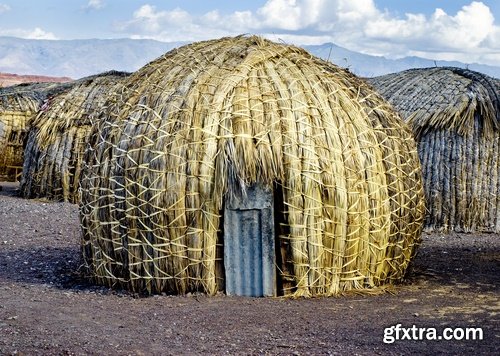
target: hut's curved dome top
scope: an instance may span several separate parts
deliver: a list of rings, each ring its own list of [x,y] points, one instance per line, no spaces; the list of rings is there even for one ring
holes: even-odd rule
[[[294,46],[275,43],[257,36],[238,36],[194,43],[173,50],[144,66],[122,82],[122,89],[109,99],[101,115],[106,120],[101,120],[105,132],[123,136],[122,147],[141,144],[172,150],[175,146],[185,148],[184,141],[194,145],[206,153],[197,153],[199,160],[225,156],[228,161],[222,165],[230,168],[228,179],[237,178],[246,183],[260,180],[267,183],[283,178],[282,142],[290,139],[289,146],[313,146],[322,152],[327,145],[341,147],[359,139],[366,134],[372,142],[379,133],[405,143],[411,136],[410,131],[388,103],[366,83],[346,70],[313,56],[303,49]],[[179,151],[179,157],[191,154]],[[166,162],[167,166],[175,166],[174,162]],[[324,152],[329,155],[340,153]]]
[[[43,91],[49,85],[41,84],[33,84],[21,84],[4,88],[0,88],[0,112],[5,111],[20,111],[25,112],[30,111],[35,113],[38,109],[39,105],[44,99]]]
[[[216,105],[226,95],[233,95],[232,92],[243,87],[242,82],[249,82],[259,93],[258,100],[265,100],[267,95],[282,96],[284,100],[298,100],[298,92],[309,92],[319,101],[323,101],[327,107],[329,98],[345,92],[354,102],[362,96],[369,98],[360,106],[369,106],[375,102],[386,104],[371,88],[347,70],[313,56],[302,48],[273,42],[257,36],[237,36],[194,43],[173,50],[151,62],[136,72],[123,83],[130,90],[119,94],[121,100],[126,100],[131,105],[139,104],[157,108],[161,103],[172,102],[188,93],[203,92],[210,95],[216,93],[211,104]],[[311,103],[305,100],[304,107]],[[387,106],[380,108],[386,110]]]
[[[49,98],[59,95],[68,91],[79,81],[71,81],[67,82],[61,83],[54,82],[28,83],[24,83],[3,88],[0,88],[0,111],[7,111],[28,112],[37,113],[44,101]]]
[[[115,71],[110,71],[82,78],[51,89],[44,92],[47,100],[42,107],[40,112],[34,120],[32,126],[36,127],[52,138],[53,142],[55,132],[65,132],[68,128],[78,126],[91,124],[91,117],[105,101],[106,97],[123,78],[127,77],[131,73]]]
[[[500,129],[500,80],[481,73],[466,69],[451,67],[434,67],[413,69],[381,76],[369,79],[381,94],[399,110],[402,115],[412,126],[417,133],[427,128],[454,128],[458,133],[463,134],[473,129],[474,125],[473,121],[477,112],[480,116],[486,131],[496,130]]]

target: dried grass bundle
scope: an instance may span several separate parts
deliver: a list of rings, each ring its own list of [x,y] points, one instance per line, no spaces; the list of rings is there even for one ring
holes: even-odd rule
[[[83,155],[91,128],[90,116],[104,103],[106,95],[128,74],[120,72],[112,71],[95,76],[84,78],[74,82],[70,90],[60,92],[45,103],[43,108],[33,120],[27,139],[21,186],[21,194],[26,198],[44,198],[75,203],[79,201],[78,186]]]
[[[202,291],[213,295],[223,283],[217,251],[224,242],[220,211],[228,196],[244,194],[245,187],[258,183],[275,190],[283,204],[277,244],[284,252],[283,259],[277,263],[283,283],[283,294],[296,296],[337,295],[347,290],[369,288],[401,280],[419,242],[424,209],[420,167],[415,144],[410,131],[389,105],[363,82],[344,70],[321,60],[296,47],[278,44],[256,37],[241,36],[191,44],[172,51],[142,68],[124,81],[124,88],[110,99],[93,130],[81,180],[82,196],[80,211],[83,253],[90,269],[98,283],[146,293]]]
[[[388,101],[392,103],[410,125],[417,140],[419,155],[422,162],[424,183],[428,209],[425,225],[426,230],[470,232],[478,231],[489,232],[500,232],[500,149],[500,80],[475,72],[458,68],[439,68],[415,69],[370,79],[370,81]]]

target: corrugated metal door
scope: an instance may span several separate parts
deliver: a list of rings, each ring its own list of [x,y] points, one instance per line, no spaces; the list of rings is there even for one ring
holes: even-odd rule
[[[226,291],[228,295],[253,296],[276,296],[275,239],[273,197],[273,191],[258,185],[247,187],[245,198],[234,198],[226,202],[224,214],[224,260]]]

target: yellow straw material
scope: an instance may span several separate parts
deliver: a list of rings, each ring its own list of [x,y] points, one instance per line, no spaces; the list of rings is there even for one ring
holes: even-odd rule
[[[225,242],[221,212],[227,198],[244,194],[245,188],[256,183],[274,189],[277,209],[276,244],[281,256],[276,261],[283,294],[290,296],[333,296],[348,290],[370,288],[402,279],[419,243],[424,209],[420,164],[411,132],[389,105],[363,82],[348,72],[312,56],[301,48],[274,43],[255,36],[240,36],[190,44],[170,52],[147,65],[125,80],[122,89],[109,99],[93,128],[81,181],[82,196],[80,215],[83,234],[82,247],[86,262],[97,283],[124,287],[140,293],[182,293],[200,291],[213,294],[223,287],[222,256],[217,252]]]
[[[106,95],[128,74],[120,72],[111,71],[95,76],[84,78],[74,82],[71,90],[64,91],[46,101],[42,109],[33,121],[28,134],[26,145],[23,172],[21,183],[21,194],[27,198],[42,198],[77,203],[79,199],[78,189],[83,155],[91,129],[91,123],[90,116],[104,103]]]

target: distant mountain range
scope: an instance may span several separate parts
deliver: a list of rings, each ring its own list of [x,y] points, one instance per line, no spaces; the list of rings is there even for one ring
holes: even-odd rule
[[[342,67],[349,68],[351,72],[363,77],[372,77],[401,71],[412,68],[441,67],[447,66],[465,68],[486,74],[496,78],[500,78],[500,66],[492,66],[474,63],[468,64],[456,61],[452,61],[430,60],[414,56],[397,59],[388,59],[382,56],[374,56],[348,50],[331,43],[315,46],[302,46],[311,53],[321,58],[326,59]]]
[[[76,79],[110,70],[115,70],[132,72],[174,48],[188,42],[162,42],[150,40],[116,39],[103,40],[99,39],[77,40],[29,40],[17,38],[0,36],[0,72],[22,75],[32,75],[66,77]],[[407,57],[394,60],[379,56],[366,55],[343,48],[331,43],[320,45],[302,47],[314,55],[330,61],[349,70],[357,75],[365,77],[371,77],[413,68],[441,66],[452,66],[466,68],[484,73],[500,79],[500,67],[477,64],[465,64],[460,62],[436,61],[415,57]]]

